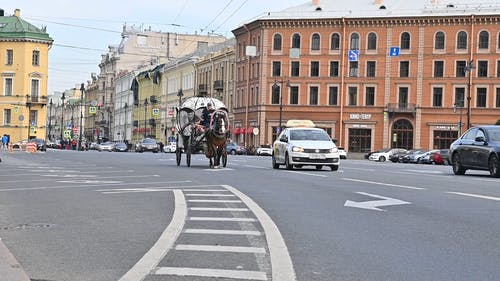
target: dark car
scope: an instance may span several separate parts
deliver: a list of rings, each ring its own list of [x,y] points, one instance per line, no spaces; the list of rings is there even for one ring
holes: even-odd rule
[[[155,139],[150,138],[146,138],[144,139],[143,139],[137,143],[136,144],[135,151],[140,153],[150,151],[154,153],[158,153],[160,149],[158,144]]]
[[[113,148],[113,151],[118,152],[126,152],[128,151],[128,147],[125,143],[121,142],[120,143],[116,143]]]
[[[451,144],[450,148],[453,170],[454,174],[459,175],[464,175],[467,170],[489,170],[491,177],[500,177],[500,125],[492,125],[488,126],[479,126],[471,128],[465,132],[462,136]]]
[[[45,140],[41,139],[37,139],[39,138],[35,139],[31,139],[29,140],[30,144],[32,142],[36,143],[37,146],[37,150],[40,151],[46,151],[46,147]]]

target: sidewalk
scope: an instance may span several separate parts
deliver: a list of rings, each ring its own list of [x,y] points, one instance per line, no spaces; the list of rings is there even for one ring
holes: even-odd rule
[[[29,276],[25,272],[22,267],[15,258],[10,252],[1,240],[0,237],[0,281],[30,281]]]

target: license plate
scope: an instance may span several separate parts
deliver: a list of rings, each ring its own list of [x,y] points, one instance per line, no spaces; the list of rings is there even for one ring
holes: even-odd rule
[[[326,158],[324,154],[311,154],[310,157],[310,159],[324,159]]]

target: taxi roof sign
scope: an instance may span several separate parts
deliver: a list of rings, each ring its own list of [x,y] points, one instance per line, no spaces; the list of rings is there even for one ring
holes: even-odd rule
[[[313,121],[309,120],[305,120],[291,119],[293,120],[288,120],[285,126],[288,127],[315,127],[315,125]]]

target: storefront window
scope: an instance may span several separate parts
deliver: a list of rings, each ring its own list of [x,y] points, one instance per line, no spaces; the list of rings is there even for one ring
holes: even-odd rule
[[[454,141],[458,138],[458,131],[453,130],[453,131],[449,130],[439,131],[434,131],[433,149],[449,149],[450,145]]]
[[[351,152],[369,152],[371,149],[371,129],[356,129],[352,128],[350,129],[349,130],[349,140],[348,151]]]

